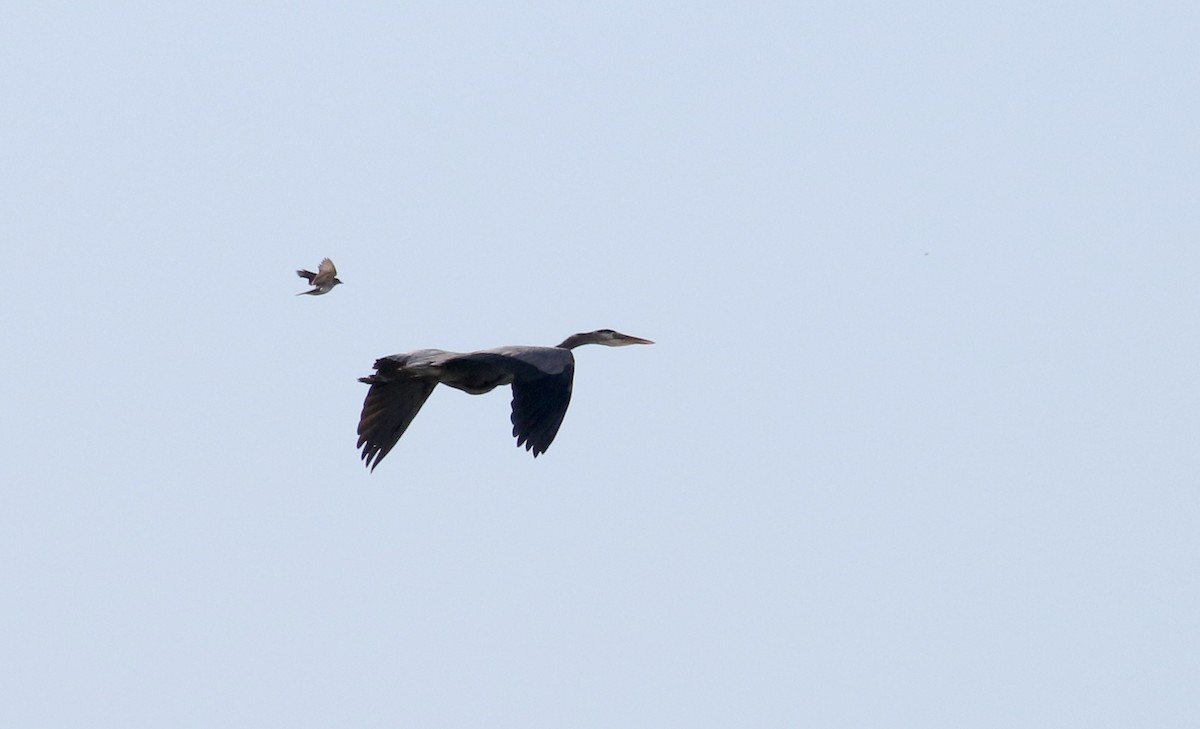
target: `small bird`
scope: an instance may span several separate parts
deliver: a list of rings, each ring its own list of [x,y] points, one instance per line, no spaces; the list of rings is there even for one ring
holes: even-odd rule
[[[572,335],[555,347],[511,346],[466,353],[427,349],[380,358],[374,364],[374,373],[358,380],[370,386],[364,402],[358,427],[358,448],[365,463],[372,471],[397,443],[438,383],[475,395],[486,393],[499,386],[511,385],[513,394],[511,420],[518,447],[524,446],[535,458],[549,448],[561,425],[571,398],[574,369],[573,349],[586,343],[615,347],[654,342],[607,329]]]
[[[296,295],[324,295],[337,285],[342,283],[336,276],[337,272],[333,263],[328,257],[321,261],[317,274],[303,269],[295,271],[298,276],[306,279],[314,288],[309,291],[302,292]]]

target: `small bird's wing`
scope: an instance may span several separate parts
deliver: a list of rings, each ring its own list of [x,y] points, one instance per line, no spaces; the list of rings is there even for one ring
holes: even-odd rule
[[[337,275],[336,268],[330,258],[325,258],[320,262],[318,274],[324,276],[328,280],[330,280]]]
[[[359,436],[356,447],[362,449],[361,458],[372,471],[396,444],[413,420],[437,384],[436,380],[425,378],[406,378],[390,380],[374,375],[359,380],[372,385],[364,401],[357,432]]]
[[[571,397],[573,381],[573,362],[569,362],[560,373],[529,378],[519,378],[512,383],[513,396],[511,420],[518,447],[523,445],[536,457],[547,450],[553,441],[565,416]]]

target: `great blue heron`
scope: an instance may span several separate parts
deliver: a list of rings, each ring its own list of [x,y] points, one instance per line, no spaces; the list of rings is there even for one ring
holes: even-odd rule
[[[573,348],[587,344],[622,346],[654,342],[606,329],[574,334],[555,347],[511,346],[466,353],[427,349],[385,357],[375,361],[373,374],[359,380],[371,386],[365,399],[358,427],[358,446],[365,464],[373,470],[397,443],[437,384],[441,383],[471,394],[484,394],[501,385],[512,385],[513,396],[511,420],[518,447],[522,445],[536,457],[547,450],[556,436],[570,402],[574,370]]]
[[[295,271],[298,276],[306,279],[314,288],[309,291],[302,292],[296,295],[322,295],[329,292],[337,285],[342,283],[337,277],[337,271],[332,261],[328,258],[324,258],[320,263],[317,274],[303,269]]]

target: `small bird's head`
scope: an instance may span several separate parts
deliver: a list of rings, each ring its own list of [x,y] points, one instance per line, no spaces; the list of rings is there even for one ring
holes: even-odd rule
[[[602,329],[591,332],[574,334],[558,346],[569,349],[586,344],[597,344],[614,347],[625,346],[636,344],[654,344],[651,340],[626,335],[611,329]]]

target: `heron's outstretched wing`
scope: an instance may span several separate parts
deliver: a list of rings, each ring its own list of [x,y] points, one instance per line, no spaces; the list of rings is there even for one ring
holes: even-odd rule
[[[513,396],[511,420],[518,447],[523,445],[536,457],[547,450],[553,441],[565,416],[571,398],[573,375],[573,363],[569,363],[560,374],[518,379],[512,383]]]
[[[364,401],[358,428],[358,438],[357,447],[362,450],[361,457],[372,471],[397,443],[437,384],[436,380],[421,378],[409,378],[389,380],[373,375],[359,380],[372,385]]]

